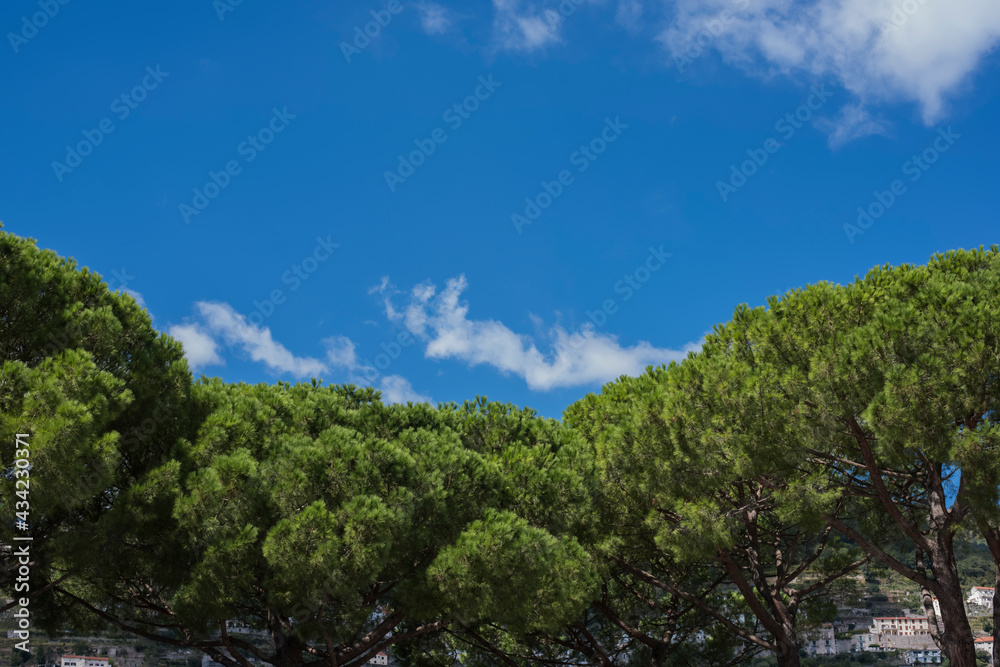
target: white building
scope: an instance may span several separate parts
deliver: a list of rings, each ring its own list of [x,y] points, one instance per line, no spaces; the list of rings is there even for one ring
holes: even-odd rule
[[[873,619],[873,624],[869,631],[873,635],[890,635],[913,636],[923,634],[929,634],[929,626],[927,617],[877,617]]]
[[[904,659],[908,665],[933,664],[942,664],[941,649],[928,647],[928,648],[909,650],[904,653]]]
[[[817,631],[812,632],[809,636],[803,639],[802,646],[807,652],[809,656],[826,655],[833,655],[837,653],[837,647],[834,629],[828,626],[824,626]]]
[[[832,655],[851,652],[854,648],[851,639],[836,639],[836,628],[831,625],[827,624],[817,630],[812,631],[802,638],[802,646],[810,657]]]
[[[878,636],[869,632],[852,635],[852,651],[875,651],[879,650]]]
[[[110,659],[106,657],[96,657],[72,655],[61,655],[61,667],[110,667]]]
[[[379,652],[368,661],[369,664],[385,666],[388,665],[388,655],[384,652]]]
[[[971,605],[975,605],[985,607],[992,608],[995,589],[990,587],[983,587],[975,586],[971,588],[967,601]]]
[[[977,651],[985,651],[992,659],[992,655],[994,646],[993,637],[980,637],[975,639],[975,646]]]

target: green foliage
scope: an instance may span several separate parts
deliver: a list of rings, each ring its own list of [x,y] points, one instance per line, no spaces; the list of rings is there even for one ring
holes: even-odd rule
[[[53,628],[67,620],[90,630],[112,623],[152,640],[199,647],[234,667],[217,649],[253,654],[259,649],[224,636],[224,620],[237,619],[268,630],[274,642],[264,660],[286,666],[308,659],[352,667],[387,645],[409,665],[573,664],[690,665],[748,662],[765,647],[783,664],[796,663],[798,631],[831,620],[838,600],[857,600],[861,585],[843,577],[861,564],[860,548],[889,564],[864,564],[869,593],[890,581],[912,604],[915,586],[896,586],[900,577],[920,583],[946,601],[994,578],[996,557],[973,534],[1000,541],[1000,423],[994,421],[1000,399],[1000,249],[936,255],[927,266],[879,267],[847,287],[821,283],[770,300],[766,308],[741,307],[686,360],[611,383],[567,409],[565,425],[513,406],[480,399],[462,404],[386,406],[373,389],[320,384],[232,385],[206,378],[193,385],[179,344],[154,330],[147,315],[128,295],[112,293],[98,276],[0,231],[0,440],[30,432],[34,588],[54,584],[31,603],[35,618]],[[4,463],[0,493],[14,498],[15,469]],[[16,563],[0,556],[0,580],[9,593]],[[954,613],[946,637],[961,635],[963,620]],[[10,544],[13,528],[1,521],[0,542]],[[159,649],[146,653],[148,665],[161,663]],[[848,662],[886,658],[863,653]]]
[[[193,388],[190,430],[174,458],[152,471],[137,487],[137,496],[167,498],[159,521],[171,528],[149,538],[155,555],[183,545],[172,561],[148,561],[141,550],[133,550],[130,570],[94,569],[87,584],[110,598],[135,604],[128,622],[174,622],[197,636],[213,636],[223,619],[241,617],[284,638],[276,656],[301,652],[305,642],[331,640],[336,659],[342,663],[381,643],[388,631],[425,633],[455,620],[500,619],[520,629],[556,625],[581,611],[596,584],[589,558],[572,533],[585,533],[589,465],[578,442],[559,424],[484,401],[436,410],[424,405],[384,406],[371,389],[309,385],[229,385],[206,379]],[[156,603],[130,592],[137,578],[170,594]]]
[[[32,548],[32,614],[39,625],[59,626],[67,617],[64,603],[44,584],[100,561],[106,566],[113,558],[126,524],[135,521],[119,512],[135,504],[128,498],[132,486],[173,449],[181,425],[190,378],[180,345],[154,330],[148,316],[130,296],[111,292],[99,276],[49,252],[38,250],[33,242],[0,231],[0,442],[15,443],[15,433],[29,433],[30,532],[35,538]],[[17,479],[10,454],[3,458],[0,491],[5,499],[14,499]],[[0,581],[5,591],[11,591],[16,560],[7,555],[0,558]],[[11,545],[14,528],[9,518],[0,523],[0,542]]]
[[[589,557],[572,537],[558,539],[511,513],[489,510],[483,520],[473,521],[454,545],[442,549],[427,573],[433,581],[438,582],[449,612],[462,623],[469,624],[484,620],[502,624],[512,631],[558,630],[566,620],[575,618],[590,599],[597,583],[589,566]],[[516,589],[510,582],[519,582]]]

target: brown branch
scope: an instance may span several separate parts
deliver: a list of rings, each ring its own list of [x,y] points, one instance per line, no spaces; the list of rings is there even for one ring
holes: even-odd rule
[[[623,569],[652,585],[666,592],[681,598],[690,603],[719,622],[731,632],[744,639],[758,645],[767,650],[776,650],[776,645],[738,626],[732,621],[697,597],[678,588],[670,583],[662,581],[649,573],[628,563],[619,557],[611,555],[611,558],[617,562]]]
[[[904,517],[892,498],[882,479],[883,472],[878,466],[867,436],[852,415],[848,420],[848,424],[861,452],[873,486],[880,501],[896,524],[918,545],[925,549],[930,548],[925,538],[914,525]]]
[[[862,549],[880,562],[886,565],[908,579],[922,585],[933,586],[937,589],[937,584],[920,573],[908,567],[863,537],[860,533],[849,526],[839,518],[827,515],[825,519],[843,534],[860,545]]]
[[[842,577],[865,564],[871,560],[871,555],[868,555],[863,558],[848,565],[820,580],[804,588],[796,590],[791,596],[797,600],[800,600],[812,593],[823,588],[834,581]]]

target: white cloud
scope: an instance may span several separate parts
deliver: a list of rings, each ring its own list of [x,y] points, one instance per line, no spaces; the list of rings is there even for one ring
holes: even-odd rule
[[[327,339],[323,341],[327,349],[327,357],[330,362],[336,366],[343,367],[347,369],[352,370],[360,367],[357,356],[355,344],[347,337],[341,336]]]
[[[837,148],[853,140],[876,134],[885,136],[889,133],[886,123],[873,117],[867,108],[859,104],[848,104],[842,108],[838,117],[832,120],[824,118],[818,119],[816,123],[817,127],[828,134],[828,141],[831,148]]]
[[[314,377],[325,372],[327,368],[325,364],[317,359],[296,357],[287,348],[273,340],[269,328],[256,325],[248,322],[246,316],[239,313],[226,303],[198,302],[196,307],[204,322],[204,327],[213,334],[222,337],[228,344],[241,346],[250,356],[252,360],[265,363],[269,368],[301,378]]]
[[[432,398],[420,394],[413,389],[410,382],[404,377],[397,375],[393,375],[383,377],[379,387],[382,394],[383,401],[390,403],[405,403],[409,402],[418,403],[427,403],[432,404]]]
[[[624,27],[630,31],[638,31],[641,27],[641,21],[644,11],[642,0],[619,0],[616,12],[615,19],[616,23]]]
[[[195,306],[202,323],[175,325],[169,328],[169,334],[182,342],[191,368],[225,364],[218,352],[217,338],[221,338],[229,344],[241,346],[254,361],[261,361],[272,369],[300,378],[313,377],[330,371],[330,367],[346,370],[352,382],[367,386],[376,383],[387,403],[432,403],[432,399],[415,391],[407,379],[399,375],[382,376],[379,370],[360,361],[355,343],[345,336],[332,337],[322,341],[326,349],[327,363],[316,359],[297,357],[279,343],[273,340],[269,329],[252,323],[226,303],[210,302],[197,302]],[[383,288],[389,284],[383,281]]]
[[[552,9],[538,10],[532,6],[522,10],[521,0],[493,0],[496,13],[494,28],[501,47],[511,50],[530,52],[561,41],[560,32],[562,18],[558,12]]]
[[[207,366],[224,364],[223,359],[219,356],[216,343],[212,336],[200,329],[197,325],[187,324],[183,325],[176,325],[169,327],[168,334],[182,343],[185,355],[192,370],[196,370]]]
[[[525,379],[529,389],[545,391],[553,388],[603,383],[624,374],[638,375],[648,366],[685,358],[688,351],[699,349],[700,344],[688,344],[682,351],[657,348],[644,341],[630,347],[623,347],[615,336],[598,332],[587,326],[572,333],[557,325],[548,329],[549,349],[544,353],[540,351],[531,337],[516,333],[500,322],[492,320],[473,320],[468,317],[469,306],[460,299],[467,286],[465,276],[450,280],[443,291],[439,293],[434,285],[422,284],[412,290],[404,321],[406,328],[426,344],[425,356],[436,359],[459,359],[473,366],[487,364],[505,373],[512,373]]]
[[[448,31],[451,26],[452,22],[449,11],[442,5],[432,2],[423,2],[416,5],[420,15],[421,25],[426,33],[431,34],[442,34]]]
[[[407,379],[399,375],[380,376],[381,372],[373,366],[367,365],[359,359],[356,346],[349,338],[341,336],[327,339],[323,341],[327,349],[327,359],[335,366],[347,370],[352,381],[365,386],[373,386],[377,380],[384,401],[388,403],[433,403],[432,399],[415,391]]]
[[[402,316],[394,310],[391,301],[392,296],[399,293],[395,286],[389,283],[389,278],[385,275],[381,280],[379,285],[374,286],[368,290],[368,294],[379,294],[383,302],[387,318],[394,323]]]
[[[931,124],[944,115],[946,97],[956,92],[1000,38],[1000,3],[976,0],[674,0],[675,20],[659,37],[673,52],[684,53],[702,32],[702,41],[719,51],[726,60],[761,74],[805,74],[815,77],[835,77],[864,104],[901,101],[918,103],[925,122]],[[731,10],[732,20],[721,26],[718,20],[723,10]],[[861,123],[854,126],[855,134],[865,127],[875,130],[875,125]],[[715,20],[715,34],[708,30],[708,22]]]

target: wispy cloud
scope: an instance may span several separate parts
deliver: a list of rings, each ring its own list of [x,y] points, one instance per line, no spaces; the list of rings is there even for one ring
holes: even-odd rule
[[[262,362],[273,370],[287,373],[300,378],[320,375],[327,367],[317,359],[297,357],[281,344],[273,340],[270,329],[247,321],[247,317],[237,312],[227,304],[221,303],[199,302],[197,307],[207,326],[212,332],[221,335],[227,343],[240,346],[255,361]]]
[[[914,0],[902,3],[897,0],[690,0],[674,0],[675,18],[659,38],[671,49],[680,51],[728,9],[726,25],[710,41],[725,59],[760,75],[788,74],[837,79],[865,105],[884,102],[915,102],[920,106],[925,123],[934,123],[945,113],[945,99],[964,85],[986,54],[1000,42],[1000,3],[977,0]],[[845,138],[879,131],[879,125],[868,120],[854,123],[840,135]],[[847,120],[858,111],[846,110]]]
[[[386,315],[389,320],[393,322],[397,321],[401,315],[393,308],[391,298],[399,292],[395,285],[390,284],[388,276],[384,276],[381,280],[379,285],[374,286],[370,288],[368,294],[378,294],[383,303]]]
[[[360,360],[355,343],[345,336],[337,336],[322,341],[327,350],[327,359],[333,366],[347,371],[352,380],[360,384],[369,384],[377,379],[377,387],[382,393],[383,400],[388,403],[401,403],[412,402],[434,403],[431,398],[414,390],[409,380],[399,375],[382,376],[378,369],[365,363]]]
[[[463,275],[448,282],[440,294],[434,284],[426,283],[412,289],[402,317],[403,325],[425,344],[425,356],[434,359],[457,359],[474,366],[485,364],[523,378],[531,390],[543,391],[555,388],[603,383],[625,374],[638,375],[648,366],[685,358],[688,351],[699,349],[699,344],[690,344],[679,350],[657,348],[646,341],[623,347],[615,336],[598,332],[588,326],[571,333],[559,325],[547,328],[548,349],[544,352],[539,349],[532,337],[516,333],[499,321],[469,319],[469,305],[460,298],[469,285]]]
[[[872,116],[871,112],[861,104],[847,104],[841,110],[839,116],[833,119],[821,118],[816,121],[817,127],[828,134],[828,140],[830,147],[835,149],[853,140],[873,135],[888,135],[887,123]]]
[[[182,342],[190,366],[195,370],[214,365],[223,365],[225,361],[220,354],[219,339],[229,346],[238,347],[248,354],[252,360],[263,363],[270,369],[299,379],[319,376],[335,371],[346,372],[350,381],[365,385],[375,382],[385,401],[391,403],[420,402],[433,403],[431,398],[417,392],[405,377],[398,375],[383,376],[374,368],[368,366],[359,359],[356,343],[344,336],[332,337],[321,341],[326,350],[326,360],[296,356],[283,345],[273,339],[270,329],[254,324],[225,302],[196,302],[195,307],[200,321],[170,326],[167,333]],[[366,375],[373,380],[367,382]]]
[[[494,27],[499,45],[504,49],[529,52],[543,48],[551,44],[561,42],[560,30],[563,17],[554,9],[538,9],[532,5],[523,8],[521,0],[493,0],[496,13]]]
[[[452,20],[450,11],[445,7],[439,4],[432,2],[421,2],[416,5],[420,15],[421,26],[426,33],[432,35],[445,33],[452,27]]]
[[[220,338],[228,345],[239,347],[249,355],[252,360],[263,363],[271,369],[298,378],[316,377],[326,371],[326,365],[317,359],[297,357],[281,344],[273,340],[269,328],[256,325],[248,321],[246,316],[239,313],[228,304],[217,302],[196,302],[195,307],[201,319],[199,324],[173,326],[169,331],[183,341],[190,340],[194,346],[194,359],[191,350],[187,352],[189,361],[194,367],[222,363],[215,346],[215,339]],[[211,348],[212,354],[206,353]]]
[[[410,382],[404,377],[397,375],[393,375],[383,377],[379,386],[384,402],[398,404],[411,402],[416,403],[424,403],[433,404],[431,397],[420,394],[414,390]]]
[[[615,19],[616,23],[633,32],[638,31],[641,27],[641,21],[644,11],[642,0],[619,0],[616,12]]]

